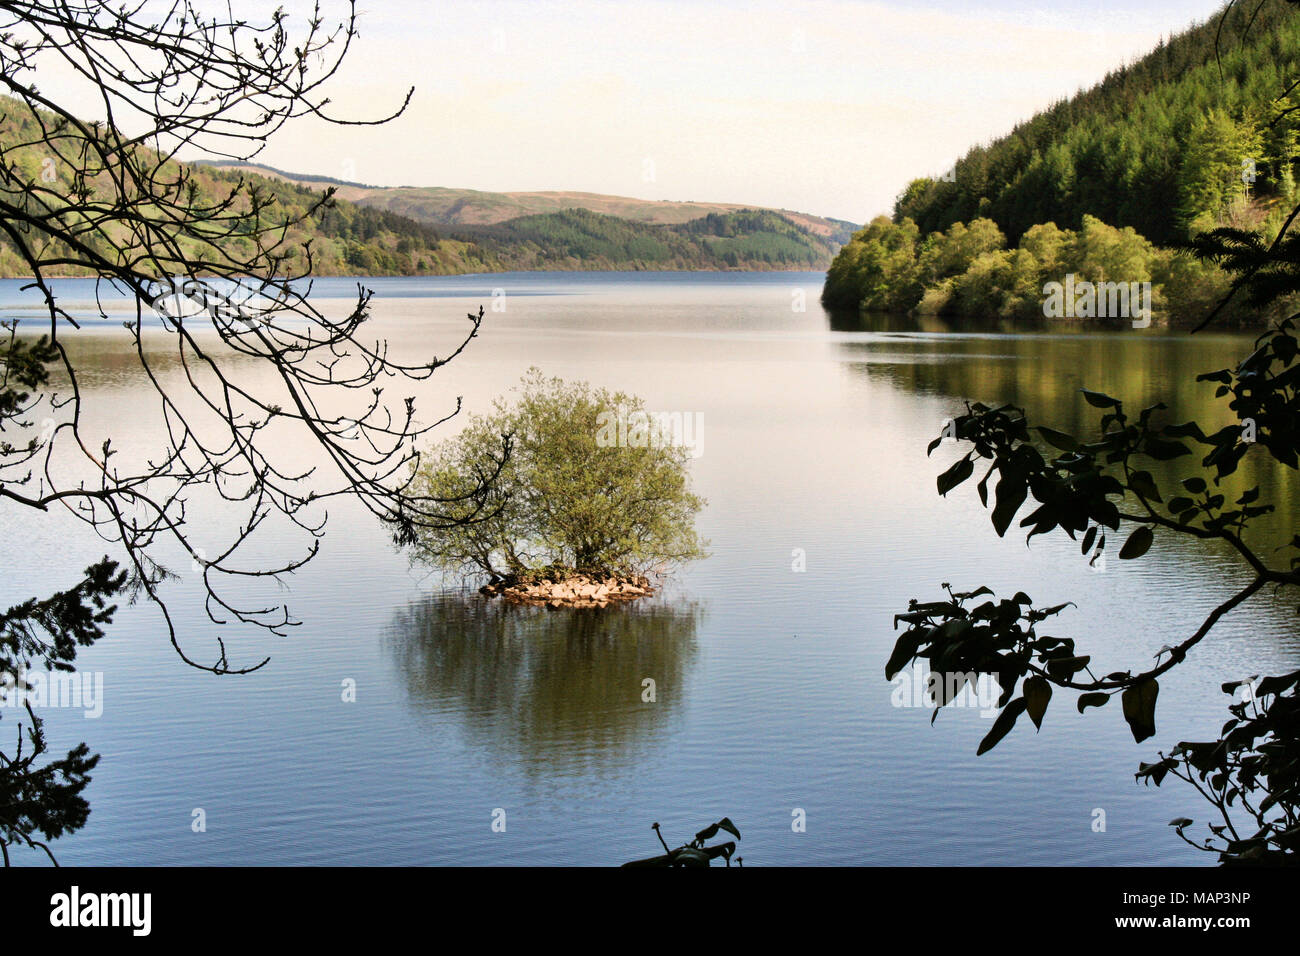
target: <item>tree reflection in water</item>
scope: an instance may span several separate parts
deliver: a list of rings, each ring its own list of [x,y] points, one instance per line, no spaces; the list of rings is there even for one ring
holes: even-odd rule
[[[670,726],[685,699],[687,675],[696,654],[696,633],[704,615],[697,602],[665,599],[601,609],[538,608],[510,605],[473,594],[441,593],[397,611],[386,639],[394,664],[417,707],[439,713],[454,713],[464,728],[467,743],[549,773],[612,769],[625,765]]]

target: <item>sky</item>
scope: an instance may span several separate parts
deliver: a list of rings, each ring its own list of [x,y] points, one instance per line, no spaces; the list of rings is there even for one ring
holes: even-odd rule
[[[894,198],[913,177],[943,174],[971,145],[996,138],[1033,113],[1102,79],[1108,71],[1143,54],[1166,36],[1214,15],[1222,0],[1061,0],[1032,3],[1027,0],[753,0],[562,0],[411,2],[360,0],[360,36],[330,91],[335,113],[355,118],[378,116],[399,104],[409,85],[416,89],[407,113],[383,127],[331,127],[314,120],[299,122],[272,139],[258,160],[280,168],[379,185],[455,186],[487,190],[576,190],[658,199],[716,201],[786,208],[860,222],[891,210]],[[307,12],[304,3],[283,4],[293,17]],[[342,5],[322,0],[327,14]]]

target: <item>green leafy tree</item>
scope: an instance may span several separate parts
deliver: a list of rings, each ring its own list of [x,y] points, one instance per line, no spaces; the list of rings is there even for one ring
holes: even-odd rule
[[[1294,164],[1300,144],[1300,105],[1290,93],[1277,98],[1271,109],[1256,117],[1255,124],[1261,130],[1262,148],[1262,162],[1268,166],[1269,177],[1277,193],[1284,199],[1292,199],[1295,189]]]
[[[984,214],[995,220],[1013,244],[1030,226],[1049,221],[1076,230],[1085,212],[1120,228],[1130,227],[1162,246],[1187,238],[1188,224],[1235,196],[1229,175],[1241,176],[1243,159],[1257,159],[1260,179],[1251,186],[1257,199],[1287,196],[1289,164],[1283,160],[1289,146],[1286,124],[1295,120],[1286,97],[1300,58],[1300,4],[1272,0],[1245,5],[1230,3],[1223,16],[1174,36],[1144,57],[1108,74],[1100,83],[1033,116],[991,144],[975,146],[956,165],[956,180],[907,189],[895,203],[894,220],[913,219],[925,236]],[[1234,124],[1240,132],[1235,141],[1205,131],[1206,113],[1212,108],[1221,112],[1215,123]],[[1250,137],[1257,132],[1265,137],[1260,152],[1254,152]],[[1244,151],[1216,156],[1221,146]]]
[[[976,488],[1000,537],[1017,524],[1028,537],[1061,532],[1078,541],[1084,558],[1094,563],[1107,550],[1107,540],[1123,535],[1119,560],[1138,560],[1163,536],[1222,542],[1240,561],[1243,581],[1194,631],[1162,648],[1150,666],[1101,669],[1074,639],[1044,635],[1039,627],[1070,606],[1037,607],[1025,592],[999,600],[987,586],[959,593],[946,586],[946,598],[925,603],[914,600],[894,621],[907,624],[885,668],[887,677],[923,658],[936,673],[995,673],[1001,688],[1000,713],[979,748],[980,754],[996,746],[1025,714],[1040,727],[1056,689],[1075,692],[1078,711],[1103,707],[1118,695],[1124,718],[1138,743],[1154,735],[1161,676],[1184,661],[1224,617],[1266,589],[1296,598],[1300,583],[1300,534],[1277,540],[1258,530],[1259,520],[1275,510],[1255,485],[1231,500],[1219,489],[1251,451],[1280,468],[1300,466],[1300,352],[1291,315],[1259,338],[1256,349],[1237,366],[1204,372],[1198,379],[1214,387],[1237,422],[1208,432],[1197,422],[1168,421],[1163,402],[1131,414],[1120,399],[1084,389],[1082,399],[1101,412],[1097,434],[1079,437],[1030,422],[1023,408],[972,403],[954,422],[955,438],[969,445],[966,453],[936,479],[943,496],[975,475],[977,464],[987,464]],[[1206,845],[1218,849],[1224,862],[1296,862],[1300,844],[1297,820],[1295,688],[1300,672],[1262,681],[1247,710],[1236,706],[1218,742],[1183,742],[1155,763],[1142,765],[1137,777],[1158,784],[1169,773],[1195,784],[1224,815]],[[1232,261],[1255,302],[1266,302],[1294,288],[1298,271],[1280,235],[1274,247]],[[1229,812],[1234,803],[1256,824],[1248,835],[1238,832]],[[1156,478],[1157,467],[1184,469],[1174,481]],[[1190,819],[1174,821],[1183,836]]]
[[[961,314],[976,315],[1002,315],[1012,295],[1014,281],[1011,253],[1006,250],[982,253],[952,283],[952,305]]]
[[[690,490],[688,467],[692,444],[702,439],[687,418],[670,419],[647,412],[642,399],[582,383],[567,383],[532,369],[517,388],[515,400],[498,399],[491,413],[473,416],[462,432],[432,449],[413,477],[413,490],[434,500],[464,501],[467,490],[489,482],[492,492],[482,506],[464,507],[453,527],[421,529],[413,548],[418,560],[465,577],[485,576],[492,582],[521,580],[558,569],[631,575],[704,557],[704,546],[694,531],[694,517],[706,502]],[[509,455],[500,454],[504,440]]]
[[[917,273],[916,248],[918,229],[910,219],[896,224],[881,215],[858,231],[836,257],[829,270],[822,300],[829,306],[872,311],[908,311],[919,301],[923,290]]]
[[[1173,251],[1159,250],[1129,227],[1118,229],[1086,214],[1078,231],[1062,230],[1053,223],[1037,224],[1024,233],[1017,248],[1007,249],[1004,235],[993,220],[981,217],[968,224],[959,222],[917,241],[915,226],[908,219],[896,227],[880,216],[846,245],[828,273],[823,299],[828,306],[984,318],[1042,318],[1045,282],[1062,282],[1068,272],[1090,282],[1152,283],[1153,302],[1168,304],[1154,279],[1171,280],[1176,275],[1198,280],[1199,285],[1176,303],[1184,307],[1226,289],[1229,281],[1212,263],[1202,262],[1193,269],[1188,267],[1189,256],[1183,255],[1175,263]]]
[[[1019,248],[1031,253],[1040,266],[1043,275],[1059,278],[1067,272],[1067,244],[1071,237],[1071,233],[1061,229],[1052,221],[1035,225],[1025,232],[1020,241]]]
[[[1154,247],[1131,228],[1117,229],[1090,215],[1086,214],[1070,248],[1068,269],[1094,282],[1106,281],[1145,282],[1151,280],[1151,265],[1154,254]]]
[[[1186,231],[1193,233],[1212,227],[1219,222],[1232,205],[1245,200],[1249,184],[1243,174],[1243,163],[1262,158],[1263,146],[1259,132],[1248,124],[1236,122],[1224,110],[1210,109],[1193,124],[1184,151],[1178,182],[1178,216]]]
[[[974,220],[968,225],[962,222],[956,222],[944,233],[927,237],[920,259],[920,274],[927,285],[945,278],[961,276],[980,256],[1004,250],[1006,245],[1005,236],[992,220],[984,218]]]

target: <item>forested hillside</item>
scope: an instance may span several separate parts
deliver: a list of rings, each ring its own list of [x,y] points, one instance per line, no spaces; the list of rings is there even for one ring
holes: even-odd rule
[[[236,163],[211,160],[203,163],[221,168],[281,179],[318,189],[334,186],[339,197],[366,207],[386,210],[437,227],[493,225],[520,218],[580,209],[646,225],[678,225],[711,215],[752,211],[775,212],[805,232],[831,240],[837,246],[847,242],[857,225],[846,221],[783,209],[770,209],[723,202],[653,200],[577,191],[533,191],[495,192],[462,188],[423,186],[380,187],[323,176],[290,172],[257,163]]]
[[[1290,87],[1300,65],[1300,8],[1283,0],[1263,0],[1261,4],[1240,5],[1163,43],[1140,60],[1107,76],[1100,84],[1038,114],[993,143],[972,148],[946,176],[912,180],[895,204],[892,220],[883,216],[855,234],[830,267],[823,300],[836,307],[958,315],[1008,316],[1042,314],[1043,285],[1073,272],[1090,281],[1150,282],[1160,320],[1176,322],[1216,299],[1227,287],[1227,279],[1215,266],[1194,261],[1178,246],[1203,231],[1225,225],[1275,234],[1296,192],[1294,165],[1300,136],[1300,96]]]
[[[715,214],[676,225],[648,225],[581,209],[570,209],[557,213],[522,217],[494,225],[448,227],[448,233],[521,270],[567,270],[600,269],[636,270],[825,269],[837,247],[829,239],[809,233],[775,212],[754,210]]]
[[[1100,84],[1037,115],[992,144],[970,149],[947,178],[913,180],[895,206],[895,221],[910,217],[925,234],[982,216],[993,220],[1014,244],[1030,226],[1051,221],[1064,228],[1077,229],[1088,214],[1117,227],[1131,227],[1154,243],[1167,244],[1222,216],[1236,192],[1264,196],[1295,189],[1291,171],[1300,123],[1300,95],[1285,95],[1300,64],[1300,8],[1283,0],[1265,0],[1247,31],[1256,3],[1230,9],[1220,32],[1218,18],[1170,39],[1134,64],[1110,74]],[[1241,181],[1254,166],[1255,183]]]

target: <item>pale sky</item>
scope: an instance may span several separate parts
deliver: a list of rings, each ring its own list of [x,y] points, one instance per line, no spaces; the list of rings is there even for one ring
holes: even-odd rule
[[[333,128],[304,120],[272,140],[259,159],[276,167],[382,185],[440,185],[492,190],[578,189],[653,199],[725,201],[793,209],[860,222],[886,211],[911,177],[942,174],[970,145],[997,137],[1037,110],[1103,78],[1107,71],[1149,50],[1162,37],[1217,13],[1220,0],[1086,0],[1030,3],[1025,0],[755,0],[621,0],[479,0],[430,3],[360,0],[361,33],[343,77],[331,90],[337,113],[370,116],[399,103],[407,85],[417,87],[411,107],[400,119],[379,128]],[[307,5],[290,0],[285,8],[298,17]]]

